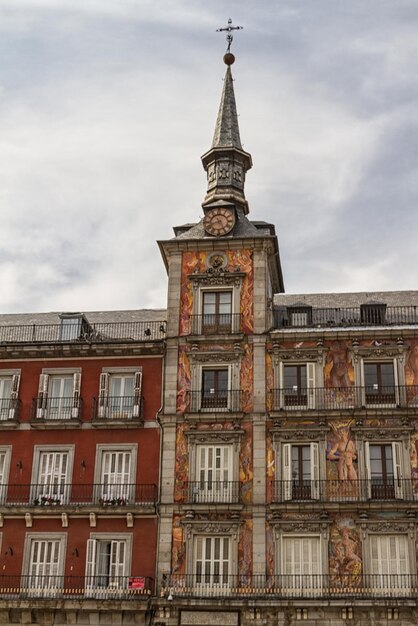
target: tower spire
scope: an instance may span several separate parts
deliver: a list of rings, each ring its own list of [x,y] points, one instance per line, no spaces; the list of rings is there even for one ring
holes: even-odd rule
[[[223,60],[227,66],[218,114],[211,149],[201,157],[204,169],[207,173],[207,191],[202,207],[207,207],[215,202],[229,202],[241,207],[246,215],[248,212],[248,204],[245,198],[244,190],[245,174],[252,166],[251,155],[243,150],[241,143],[231,67],[235,60],[234,56],[230,51],[232,36],[231,31],[242,27],[233,27],[230,19],[227,27],[218,31],[227,31],[228,48]]]

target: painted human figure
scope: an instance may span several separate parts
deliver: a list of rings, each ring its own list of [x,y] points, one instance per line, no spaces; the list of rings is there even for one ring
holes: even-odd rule
[[[333,461],[338,461],[337,469],[338,475],[338,481],[357,480],[357,473],[354,465],[354,461],[357,457],[355,446],[350,437],[350,431],[349,427],[342,427],[335,430],[337,439],[329,451],[327,457],[328,460]]]

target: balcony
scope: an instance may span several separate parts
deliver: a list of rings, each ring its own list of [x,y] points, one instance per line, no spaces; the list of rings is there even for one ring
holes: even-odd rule
[[[232,334],[239,333],[241,328],[241,313],[232,314],[230,313],[219,314],[213,314],[191,315],[189,319],[189,334],[194,335],[205,335],[203,336],[217,335]]]
[[[246,599],[250,598],[271,599],[278,601],[311,599],[344,600],[365,599],[374,600],[379,599],[418,598],[417,576],[408,574],[372,574],[368,575],[364,574],[318,575],[313,574],[299,575],[282,575],[266,577],[262,575],[249,576],[219,575],[201,575],[173,575],[163,582],[163,594],[171,594],[173,598],[215,598]]]
[[[31,423],[50,421],[54,422],[69,421],[79,421],[81,417],[82,399],[79,397],[42,397],[33,398],[31,412]]]
[[[185,496],[188,503],[201,504],[210,504],[214,503],[225,504],[241,503],[241,483],[238,481],[192,481],[185,484]]]
[[[94,422],[101,423],[113,421],[128,421],[143,422],[143,410],[144,400],[142,396],[106,396],[105,398],[93,398],[92,421]]]
[[[380,386],[374,385],[365,387],[354,386],[350,387],[330,388],[309,387],[303,388],[282,388],[270,390],[269,396],[270,410],[275,411],[285,410],[290,411],[299,411],[314,410],[321,411],[346,410],[358,408],[381,409],[398,407],[418,411],[418,385],[404,386]]]
[[[389,326],[418,325],[418,306],[407,306],[387,307],[383,305],[377,304],[375,305],[364,305],[359,307],[341,308],[316,308],[308,306],[298,307],[276,307],[275,312],[275,329],[290,328],[332,328],[378,326]]]
[[[152,578],[141,576],[96,576],[92,577],[78,576],[44,575],[40,576],[32,575],[15,576],[11,575],[0,575],[0,598],[9,600],[28,598],[51,599],[76,599],[121,600],[136,600],[153,595],[154,591],[154,582]]]
[[[405,479],[384,478],[378,479],[347,480],[343,481],[335,480],[284,480],[271,482],[272,499],[273,503],[316,501],[330,503],[340,503],[402,500],[406,502],[416,502],[418,498],[418,481],[414,479]]]
[[[206,413],[221,412],[235,412],[244,411],[244,408],[248,405],[250,397],[248,392],[240,390],[215,390],[206,391],[188,391],[186,395],[187,403],[185,413],[198,413],[202,412]]]
[[[18,423],[19,419],[21,404],[20,399],[8,398],[0,398],[0,424],[11,423]]]
[[[18,484],[6,484],[0,485],[0,507],[9,507],[32,506],[48,510],[58,507],[85,506],[95,506],[104,508],[117,509],[121,507],[143,507],[156,506],[158,490],[156,484],[126,484],[120,485],[98,484],[80,484],[62,483],[49,485],[43,484],[22,485]]]
[[[60,324],[52,324],[42,325],[36,324],[26,325],[0,326],[0,344],[18,344],[22,343],[33,344],[39,344],[46,343],[50,344],[61,343],[86,343],[90,344],[108,342],[124,343],[129,342],[145,342],[165,339],[166,327],[166,321],[156,321],[121,322],[115,323],[90,323],[86,326],[81,324],[77,333],[69,332],[67,327]]]

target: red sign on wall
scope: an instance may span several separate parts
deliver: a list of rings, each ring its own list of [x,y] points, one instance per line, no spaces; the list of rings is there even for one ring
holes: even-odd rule
[[[143,590],[145,587],[145,578],[143,577],[130,577],[129,580],[129,588],[132,589]]]

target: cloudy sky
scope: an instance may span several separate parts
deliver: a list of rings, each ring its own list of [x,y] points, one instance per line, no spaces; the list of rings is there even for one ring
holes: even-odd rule
[[[206,181],[199,157],[210,147],[224,74],[224,35],[214,32],[230,18],[245,29],[236,35],[232,46],[237,59],[233,68],[242,142],[255,163],[247,178],[246,191],[252,218],[276,224],[287,293],[417,288],[418,178],[418,0],[145,0],[0,0],[0,312],[59,311],[165,307],[166,275],[155,241],[172,237],[172,225],[199,220]]]

